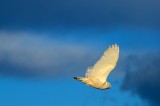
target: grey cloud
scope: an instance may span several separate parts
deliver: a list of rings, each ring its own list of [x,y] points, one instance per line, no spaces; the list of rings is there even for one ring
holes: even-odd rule
[[[0,35],[0,75],[4,75],[23,76],[49,76],[60,75],[60,74],[65,76],[66,75],[72,72],[72,76],[75,72],[83,72],[85,69],[88,61],[89,63],[93,58],[89,57],[92,55],[87,55],[90,53],[88,48],[86,46],[85,48],[77,44],[73,44],[65,43],[58,41],[55,38],[51,37],[39,36],[30,35],[26,33],[13,33],[1,32]],[[88,57],[87,61],[86,62],[86,57]]]
[[[130,91],[134,94],[135,94],[139,95],[141,99],[147,100],[150,105],[151,106],[159,106],[160,104],[160,68],[160,59],[159,52],[157,53],[152,53],[148,54],[141,56],[143,55],[131,55],[125,60],[127,61],[125,67],[126,74],[122,83],[121,89],[124,91]]]

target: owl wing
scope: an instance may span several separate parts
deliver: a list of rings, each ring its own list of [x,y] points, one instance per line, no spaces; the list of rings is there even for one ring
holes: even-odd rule
[[[93,67],[89,67],[87,70],[86,75],[86,77],[96,78],[100,80],[101,82],[105,82],[109,74],[114,68],[116,65],[119,55],[119,45],[118,47],[115,43],[115,45],[110,46],[104,53],[102,57],[101,57],[99,61],[97,61],[97,62]]]

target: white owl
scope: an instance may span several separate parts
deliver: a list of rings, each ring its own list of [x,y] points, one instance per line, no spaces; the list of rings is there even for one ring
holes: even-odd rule
[[[103,55],[100,59],[93,67],[89,67],[87,70],[85,77],[74,77],[74,79],[81,81],[85,84],[93,87],[99,89],[106,89],[111,88],[111,84],[108,82],[106,80],[109,74],[114,68],[116,65],[119,55],[119,46],[115,44],[115,45],[110,46],[104,53]]]

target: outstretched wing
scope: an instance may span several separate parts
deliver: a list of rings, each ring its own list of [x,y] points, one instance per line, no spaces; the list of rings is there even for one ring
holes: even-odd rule
[[[90,77],[99,79],[100,81],[105,82],[109,74],[114,68],[116,65],[119,55],[119,45],[118,47],[115,43],[115,45],[110,46],[104,53],[102,57],[101,57],[99,61],[97,61],[97,63],[92,67],[88,68],[86,73],[86,77]]]

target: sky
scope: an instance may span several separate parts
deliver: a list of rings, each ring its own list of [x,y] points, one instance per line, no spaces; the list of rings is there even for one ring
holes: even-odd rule
[[[160,24],[160,2],[157,0],[110,0],[61,0],[57,1],[53,0],[1,0],[0,3],[0,85],[0,106],[76,106],[160,106],[160,76]],[[112,44],[118,44],[120,47],[120,56],[116,67],[110,74],[107,81],[111,83],[112,87],[111,89],[103,90],[98,90],[83,84],[73,79],[74,76],[84,76],[87,68],[94,65],[100,58],[105,50]]]

